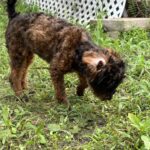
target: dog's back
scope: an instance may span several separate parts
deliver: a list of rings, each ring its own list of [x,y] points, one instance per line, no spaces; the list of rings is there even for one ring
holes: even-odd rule
[[[41,57],[48,62],[50,61],[54,54],[56,54],[62,46],[61,44],[62,44],[66,37],[70,36],[69,35],[78,39],[79,36],[76,36],[76,30],[79,30],[78,29],[65,21],[61,19],[55,18],[51,16],[48,16],[42,13],[35,13],[21,14],[16,12],[15,9],[16,0],[8,0],[7,4],[7,8],[9,19],[9,24],[7,28],[6,35],[6,41],[8,49],[10,48],[8,47],[12,47],[12,42],[9,41],[12,41],[19,44],[22,48],[27,49],[37,54]]]

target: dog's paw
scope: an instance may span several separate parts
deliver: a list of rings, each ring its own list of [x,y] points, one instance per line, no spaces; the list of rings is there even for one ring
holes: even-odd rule
[[[80,89],[80,86],[78,86],[76,92],[77,95],[79,96],[83,96],[84,95],[84,91],[81,87]]]
[[[18,96],[16,96],[16,101],[28,102],[29,100],[29,96],[26,94],[22,94]]]
[[[68,100],[66,99],[62,99],[58,98],[60,99],[57,98],[59,104],[64,104],[69,110],[70,108],[70,104]]]

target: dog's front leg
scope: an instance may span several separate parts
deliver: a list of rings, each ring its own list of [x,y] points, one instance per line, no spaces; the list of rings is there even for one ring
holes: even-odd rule
[[[77,92],[76,92],[78,96],[83,96],[84,94],[85,89],[89,86],[88,85],[85,77],[79,74],[78,73],[79,79],[79,85],[77,87]]]
[[[66,96],[65,90],[64,79],[64,74],[55,67],[53,65],[52,68],[50,70],[52,80],[54,87],[56,99],[59,101],[57,102],[68,104],[68,102]]]

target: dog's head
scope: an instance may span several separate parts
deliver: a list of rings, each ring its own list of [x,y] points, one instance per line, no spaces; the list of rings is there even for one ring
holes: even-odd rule
[[[95,95],[99,97],[100,99],[105,100],[110,100],[115,92],[118,85],[122,82],[124,77],[125,77],[125,64],[119,56],[119,55],[111,50],[107,49],[103,49],[98,52],[88,51],[84,53],[82,61],[86,64],[87,72],[86,70],[87,75],[87,79],[88,83],[92,89]]]

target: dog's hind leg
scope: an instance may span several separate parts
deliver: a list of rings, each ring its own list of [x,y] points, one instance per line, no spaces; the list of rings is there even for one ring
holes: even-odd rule
[[[24,81],[26,74],[27,68],[29,63],[28,62],[28,56],[29,58],[28,54],[30,53],[24,49],[13,49],[14,47],[11,49],[9,49],[10,62],[11,68],[11,72],[10,77],[9,79],[12,87],[16,95],[16,96],[20,96],[22,94],[25,84],[24,86]]]
[[[77,95],[79,96],[83,96],[84,94],[85,89],[89,86],[88,85],[85,77],[79,74],[78,77],[79,75],[79,85],[77,87]]]
[[[11,73],[9,79],[9,80],[14,91],[16,95],[16,96],[20,96],[22,94],[22,90],[23,90],[21,82],[23,73],[23,69],[21,67],[17,67],[17,68],[13,65],[11,65]]]
[[[30,65],[32,63],[33,57],[34,56],[32,52],[28,53],[28,55],[26,57],[26,58],[23,68],[22,77],[21,81],[22,87],[23,90],[27,88],[27,72]]]

